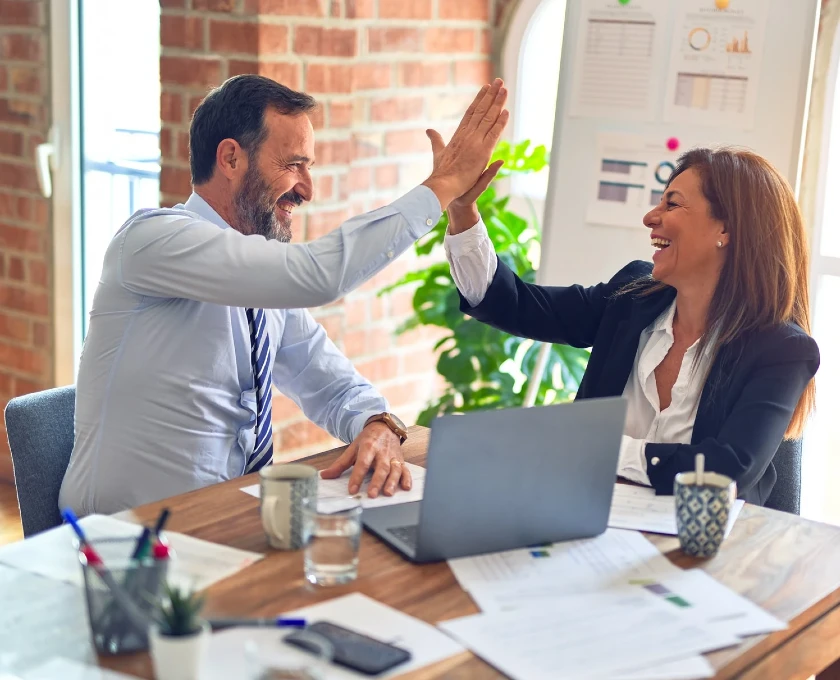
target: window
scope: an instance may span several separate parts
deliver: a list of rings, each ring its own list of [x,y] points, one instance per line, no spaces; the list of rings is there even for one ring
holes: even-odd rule
[[[512,135],[514,143],[529,139],[534,146],[543,144],[550,150],[553,134],[566,4],[565,0],[521,0],[511,21],[503,52],[503,74],[511,93]],[[541,203],[545,200],[548,180],[548,168],[539,173],[513,178],[512,193]]]
[[[53,178],[53,198],[56,383],[73,383],[94,294],[100,276],[105,249],[116,230],[137,208],[158,206],[160,165],[159,0],[134,0],[128,3],[105,0],[50,0],[53,131],[59,159]]]
[[[840,306],[840,195],[836,189],[840,186],[840,27],[834,36],[825,96],[824,129],[821,149],[817,196],[817,209],[812,232],[812,331],[820,347],[821,363],[817,376],[817,409],[804,438],[802,496],[802,514],[813,519],[840,524],[840,497],[836,492],[837,481],[840,477],[840,422],[837,417],[840,406],[840,317],[836,314]]]
[[[159,72],[160,50],[160,6],[158,0],[134,0],[130,3],[116,3],[111,0],[80,0],[81,159],[82,163],[81,259],[82,333],[86,333],[88,315],[99,280],[105,251],[113,235],[125,220],[139,208],[152,208],[159,206],[160,144],[160,87]],[[131,55],[131,58],[113,58],[120,54]]]

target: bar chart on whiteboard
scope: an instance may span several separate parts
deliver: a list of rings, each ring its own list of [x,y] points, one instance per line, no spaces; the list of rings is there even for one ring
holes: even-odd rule
[[[767,0],[740,0],[724,9],[717,9],[704,0],[683,0],[675,25],[666,84],[664,118],[665,122],[696,123],[707,125],[725,125],[748,130],[753,125],[761,60],[767,19]]]
[[[612,133],[598,133],[596,141],[596,156],[597,168],[592,180],[586,218],[587,223],[623,227],[644,227],[642,220],[645,214],[661,201],[665,187],[676,164],[678,153],[667,148],[665,139],[659,137]]]

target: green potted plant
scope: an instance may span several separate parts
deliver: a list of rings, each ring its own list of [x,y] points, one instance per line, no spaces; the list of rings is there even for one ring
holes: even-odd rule
[[[198,680],[201,674],[201,665],[207,653],[211,631],[209,624],[199,616],[205,600],[203,595],[166,584],[163,597],[157,609],[156,623],[152,625],[150,632],[150,647],[156,680]]]
[[[560,345],[551,345],[547,363],[539,376],[534,376],[540,344],[533,341],[512,336],[466,316],[459,309],[460,300],[447,262],[438,260],[420,270],[409,273],[396,283],[380,291],[379,296],[404,286],[416,286],[413,298],[414,314],[396,330],[398,334],[425,324],[445,328],[447,333],[433,348],[438,353],[437,372],[447,381],[443,394],[431,402],[418,417],[418,424],[429,426],[433,418],[444,413],[522,406],[529,380],[539,381],[534,404],[540,405],[573,399],[589,359],[589,350]],[[500,259],[525,281],[535,283],[539,258],[540,232],[536,213],[531,205],[527,218],[509,209],[510,196],[501,194],[499,182],[512,175],[540,171],[549,164],[545,146],[530,147],[528,140],[514,145],[504,141],[499,144],[490,162],[505,160],[500,172],[478,199],[477,206]],[[415,245],[415,252],[422,257],[441,250],[449,221],[445,212],[433,230]]]

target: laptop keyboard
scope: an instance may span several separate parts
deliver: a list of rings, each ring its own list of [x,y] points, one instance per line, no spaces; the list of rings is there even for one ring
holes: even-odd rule
[[[397,527],[390,527],[386,530],[395,537],[412,548],[416,548],[419,525],[412,525]]]

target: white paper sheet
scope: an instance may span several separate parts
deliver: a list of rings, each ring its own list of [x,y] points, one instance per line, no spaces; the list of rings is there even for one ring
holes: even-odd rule
[[[609,527],[635,530],[677,536],[675,500],[674,496],[657,496],[652,488],[616,483],[608,523]],[[737,498],[731,510],[724,537],[728,537],[744,504],[743,500]]]
[[[714,669],[708,661],[702,656],[694,656],[664,663],[659,663],[654,666],[638,671],[621,672],[611,676],[610,680],[697,680],[713,677],[715,673]]]
[[[50,656],[61,657],[82,663],[95,664],[96,658],[87,621],[86,601],[82,589],[61,581],[45,579],[38,575],[0,564],[0,663],[0,678],[3,672],[21,673],[41,665]]]
[[[59,678],[63,680],[136,680],[137,676],[129,675],[101,668],[62,658],[54,658],[41,665],[23,674],[19,680],[55,680]]]
[[[656,108],[655,91],[655,70],[662,60],[664,49],[662,34],[664,20],[667,16],[668,0],[639,0],[623,5],[613,0],[582,0],[574,61],[577,66],[575,70],[569,115],[576,117],[606,117],[612,119],[619,110],[623,120],[653,120]]]
[[[788,627],[786,623],[763,609],[751,601],[728,588],[700,569],[679,570],[653,579],[640,579],[634,582],[652,593],[700,618],[703,622],[714,624],[716,630],[735,636],[744,637],[782,630]]]
[[[476,615],[441,623],[441,627],[486,661],[516,680],[612,678],[621,672],[646,669],[658,664],[737,644],[737,639],[720,633],[649,593],[637,588],[551,599],[549,603],[497,613]]]
[[[424,485],[426,472],[425,468],[406,462],[412,477],[412,488],[407,491],[400,489],[392,497],[381,495],[375,498],[367,498],[367,490],[371,476],[370,474],[366,477],[359,492],[363,499],[362,504],[363,508],[372,508],[418,501],[423,499]],[[327,480],[318,477],[318,492],[319,502],[348,497],[348,481],[352,470],[347,470],[339,479]],[[261,497],[259,484],[241,487],[241,491],[257,498]]]
[[[171,562],[168,580],[175,585],[201,590],[237,572],[262,558],[262,554],[232,548],[173,532],[163,531],[175,555]],[[70,526],[64,525],[29,538],[0,548],[0,562],[22,570],[81,586],[83,582],[82,572],[74,542],[75,536]],[[138,537],[142,530],[142,526],[103,515],[91,515],[81,519],[80,523],[87,537],[92,541],[98,538],[129,538]]]
[[[769,3],[765,0],[741,0],[731,2],[727,9],[716,9],[709,0],[681,0],[676,20],[666,81],[664,120],[670,122],[723,126],[751,130],[754,120]]]
[[[597,169],[590,185],[586,218],[587,223],[643,229],[647,232],[642,221],[644,215],[660,202],[666,184],[675,167],[679,154],[691,147],[689,140],[680,136],[677,151],[668,150],[667,145],[670,135],[664,129],[661,135],[640,135],[613,133],[597,133],[596,138],[596,152]]]
[[[360,593],[354,593],[291,612],[286,615],[305,617],[309,623],[325,620],[407,649],[412,653],[412,660],[378,677],[388,678],[403,674],[463,652],[463,647],[431,625],[398,611]],[[258,659],[264,667],[270,664],[283,668],[312,665],[313,656],[281,641],[288,632],[268,629],[237,628],[213,633],[205,680],[227,680],[234,677],[243,677],[242,671]],[[325,680],[347,680],[369,677],[331,664],[326,670]]]
[[[784,629],[786,624],[743,597],[727,588],[699,569],[683,571],[671,564],[654,545],[637,532],[610,529],[597,538],[454,560],[448,562],[460,584],[471,596],[484,613],[508,612],[516,609],[540,607],[553,611],[571,595],[590,593],[595,597],[608,597],[611,592],[624,592],[628,586],[642,589],[719,635],[734,638]],[[608,675],[613,680],[689,680],[714,676],[713,669],[703,657],[691,656],[671,662],[647,664],[642,670]]]
[[[680,571],[658,549],[638,532],[609,529],[596,538],[564,542],[541,547],[515,550],[449,560],[449,565],[460,584],[471,596],[483,612],[501,611],[518,607],[528,600],[586,592],[595,592],[618,586],[624,586],[634,580],[643,579],[653,580]]]

